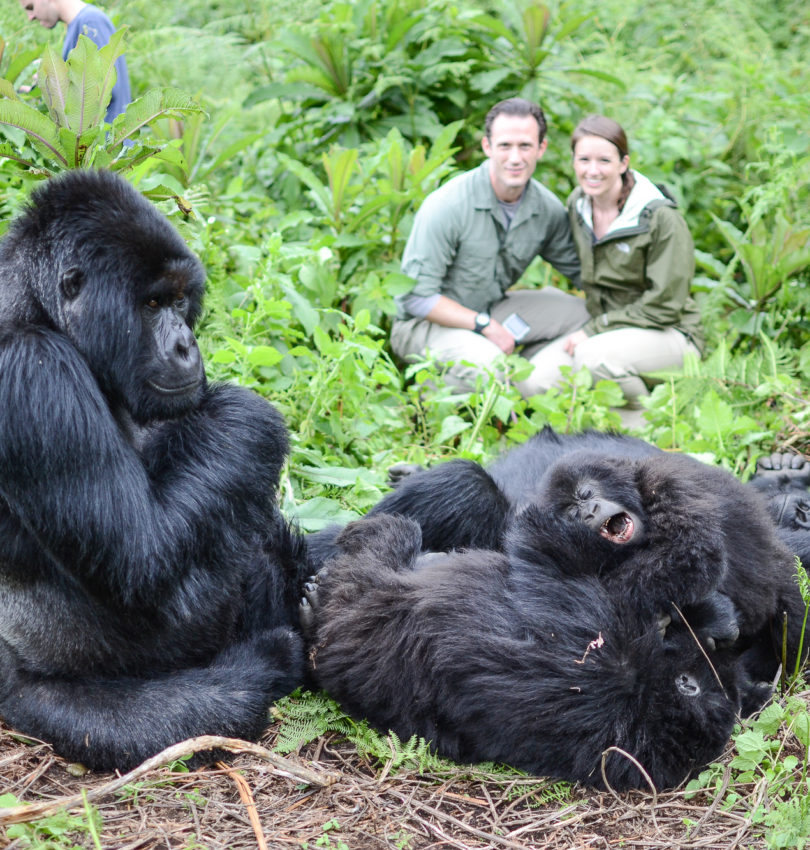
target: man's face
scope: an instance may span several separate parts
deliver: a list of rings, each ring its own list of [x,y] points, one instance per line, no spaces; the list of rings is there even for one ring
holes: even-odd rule
[[[20,0],[20,4],[28,16],[29,20],[37,20],[40,24],[49,29],[54,27],[60,20],[59,15],[51,0]]]
[[[483,137],[482,147],[490,162],[490,177],[495,194],[500,200],[508,202],[518,200],[527,184],[533,175],[537,162],[544,154],[547,144],[546,140],[540,143],[538,122],[531,115],[523,116],[500,114],[493,121],[489,137]]]

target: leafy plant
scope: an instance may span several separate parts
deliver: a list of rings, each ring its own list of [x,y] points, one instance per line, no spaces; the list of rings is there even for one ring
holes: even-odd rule
[[[366,721],[358,722],[349,717],[334,701],[322,693],[298,692],[275,703],[274,716],[282,721],[274,750],[283,753],[292,752],[330,731],[351,739],[361,754],[385,764],[394,775],[398,770],[415,770],[419,772],[442,772],[447,766],[443,760],[433,754],[427,742],[415,736],[403,743],[393,732],[383,735],[370,728]]]
[[[11,80],[0,78],[0,124],[22,131],[31,149],[30,153],[9,143],[0,144],[0,156],[13,160],[41,177],[66,169],[89,167],[103,167],[118,171],[138,169],[141,178],[161,159],[175,165],[182,164],[182,158],[176,148],[131,144],[142,129],[163,116],[200,113],[200,107],[187,95],[172,89],[154,89],[131,103],[123,114],[116,117],[112,125],[105,124],[104,118],[115,78],[115,61],[124,53],[124,38],[126,30],[122,28],[114,33],[107,44],[100,49],[83,34],[65,62],[52,46],[45,47],[37,77],[37,88],[48,111],[47,115],[23,100],[15,90]],[[160,180],[150,187],[153,196],[180,194],[182,190],[162,186]]]
[[[686,786],[688,798],[705,791],[716,796],[713,804],[729,811],[744,811],[747,819],[759,834],[763,836],[768,847],[805,847],[810,839],[810,833],[807,828],[808,797],[808,758],[810,754],[810,716],[806,702],[795,696],[788,696],[785,700],[771,703],[756,718],[746,721],[734,734],[735,754],[728,765],[732,773],[730,782],[724,765],[712,765]]]
[[[66,811],[59,811],[52,815],[28,823],[24,822],[7,826],[4,830],[5,837],[24,850],[81,850],[82,845],[73,843],[88,836],[97,850],[101,850],[99,831],[101,824],[101,818],[97,810],[89,805],[85,799],[84,813],[80,815],[72,815]],[[0,794],[0,808],[21,805],[20,801],[12,794]]]

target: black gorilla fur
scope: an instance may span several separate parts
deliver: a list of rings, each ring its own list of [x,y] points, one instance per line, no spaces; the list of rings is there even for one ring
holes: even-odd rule
[[[616,600],[595,576],[562,571],[551,551],[581,548],[583,541],[570,523],[555,529],[537,511],[528,511],[514,533],[534,545],[518,546],[525,557],[480,550],[419,557],[421,537],[417,523],[403,517],[380,515],[350,524],[337,539],[340,554],[321,572],[302,603],[303,620],[313,628],[311,658],[314,676],[349,712],[405,739],[416,733],[430,741],[439,753],[461,762],[498,761],[537,773],[602,787],[602,752],[616,746],[640,761],[658,788],[675,787],[692,771],[720,754],[727,741],[739,706],[735,657],[723,651],[709,653],[719,680],[695,640],[682,624],[671,624],[663,638],[655,620],[645,620]],[[604,758],[607,781],[617,789],[646,786],[644,776],[626,756],[612,751]]]
[[[803,605],[795,582],[793,558],[778,538],[761,495],[726,472],[683,455],[666,453],[641,440],[624,435],[590,431],[574,435],[560,435],[547,428],[525,443],[501,456],[486,470],[471,461],[452,461],[407,475],[368,515],[396,514],[413,518],[422,530],[422,548],[433,551],[485,548],[531,557],[521,546],[543,547],[541,551],[566,575],[597,575],[609,591],[645,620],[656,613],[677,618],[680,610],[706,639],[735,644],[737,652],[747,651],[752,679],[772,680],[780,662],[781,612],[788,611],[789,648],[796,652],[802,625]],[[312,547],[321,563],[334,554],[334,528],[317,537]],[[547,524],[550,533],[537,541],[522,533],[528,517],[534,525]],[[761,692],[755,686],[750,698],[760,700]],[[746,699],[746,711],[757,707]]]
[[[29,209],[11,226],[0,247],[0,707],[0,715],[20,731],[49,741],[67,758],[98,769],[128,768],[174,742],[204,733],[256,738],[266,724],[269,703],[302,683],[305,667],[296,618],[304,547],[277,511],[275,493],[289,442],[281,416],[259,396],[235,386],[207,384],[193,332],[205,286],[202,266],[163,216],[132,187],[110,173],[75,172],[48,182],[34,193]]]

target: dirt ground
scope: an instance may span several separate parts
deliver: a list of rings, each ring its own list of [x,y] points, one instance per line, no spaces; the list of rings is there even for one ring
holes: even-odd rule
[[[460,768],[437,776],[400,772],[393,776],[386,765],[368,765],[347,742],[326,735],[291,756],[270,754],[278,727],[271,727],[261,743],[205,769],[183,773],[172,772],[165,766],[176,754],[147,762],[123,780],[110,774],[72,776],[74,768],[55,756],[49,746],[19,738],[0,723],[0,793],[10,793],[47,819],[56,810],[81,816],[88,804],[96,808],[102,820],[95,837],[86,830],[69,831],[62,843],[32,845],[39,848],[71,847],[128,850],[251,848],[332,848],[336,850],[421,850],[429,848],[513,848],[544,850],[568,848],[764,848],[744,816],[722,811],[707,794],[687,800],[683,792],[612,794],[551,783],[547,780],[510,774],[484,774]],[[32,846],[16,835],[11,824],[23,818],[19,812],[0,808],[0,847],[21,849]]]

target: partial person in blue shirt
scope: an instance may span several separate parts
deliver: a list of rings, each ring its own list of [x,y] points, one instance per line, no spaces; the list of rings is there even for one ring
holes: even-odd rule
[[[79,0],[20,0],[21,5],[28,15],[29,20],[37,20],[42,26],[51,29],[61,22],[65,23],[67,28],[61,57],[66,60],[69,54],[76,46],[80,35],[85,35],[99,48],[105,46],[116,29],[107,15],[97,7]],[[129,79],[126,61],[122,55],[115,63],[117,77],[106,114],[106,121],[111,123],[118,114],[124,112],[131,99]]]

